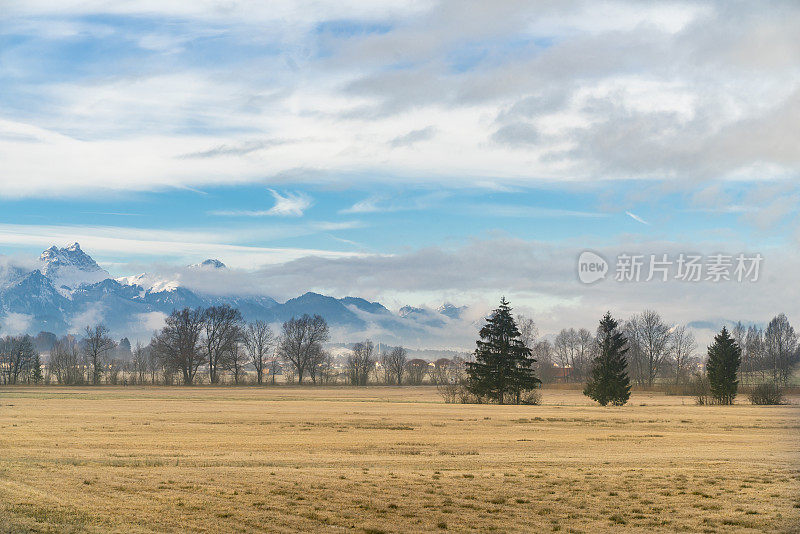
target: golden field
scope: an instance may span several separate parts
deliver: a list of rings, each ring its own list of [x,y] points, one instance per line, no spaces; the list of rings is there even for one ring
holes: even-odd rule
[[[690,398],[635,392],[628,407],[596,407],[577,391],[544,389],[542,406],[457,405],[443,404],[433,387],[316,388],[0,387],[0,532],[251,532],[260,531],[373,532],[469,531],[484,532],[617,532],[622,530],[656,532],[800,532],[800,408],[796,396],[791,406],[695,406]]]

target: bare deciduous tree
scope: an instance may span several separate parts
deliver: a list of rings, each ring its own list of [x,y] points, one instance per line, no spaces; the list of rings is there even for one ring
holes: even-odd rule
[[[146,357],[147,369],[150,375],[150,383],[154,385],[156,382],[156,376],[161,371],[164,364],[164,360],[157,351],[157,346],[156,348],[152,342],[148,345],[148,349],[146,353]]]
[[[731,330],[731,334],[737,345],[742,351],[741,357],[743,361],[746,357],[745,348],[746,350],[746,344],[747,328],[743,325],[741,321],[738,321]],[[745,370],[743,365],[739,365],[738,376],[739,384],[744,384],[745,374]]]
[[[754,378],[753,374],[759,370],[762,380],[766,377],[765,372],[767,366],[765,364],[766,360],[764,342],[764,334],[762,329],[756,326],[750,326],[748,329],[743,349],[742,362],[742,366],[746,377],[752,382]]]
[[[407,362],[405,372],[407,379],[407,383],[411,385],[419,385],[423,383],[425,377],[428,373],[430,369],[429,362],[425,360],[417,358],[418,359],[413,359]]]
[[[165,381],[170,380],[171,373],[177,371],[181,373],[184,385],[191,385],[194,380],[197,370],[204,360],[204,356],[200,350],[201,333],[204,327],[204,314],[201,308],[193,309],[185,308],[181,310],[174,310],[171,315],[167,317],[166,324],[159,334],[153,339],[152,347],[163,363]]]
[[[538,375],[544,383],[553,382],[555,378],[556,368],[553,361],[554,353],[554,348],[548,340],[543,340],[536,343],[532,348],[532,356],[537,361],[536,365],[538,370]]]
[[[238,354],[235,347],[241,336],[241,326],[242,316],[240,311],[227,305],[213,306],[206,309],[203,314],[203,346],[208,367],[209,378],[212,384],[218,383],[220,369],[225,369],[230,367],[231,362],[224,360]]]
[[[141,344],[138,340],[132,352],[132,373],[134,377],[132,381],[144,385],[148,367],[147,362],[147,349],[141,345]]]
[[[575,330],[562,329],[554,339],[553,348],[556,355],[556,360],[558,365],[563,368],[567,368],[571,366],[571,363],[574,358],[574,352],[575,348],[574,341]]]
[[[568,376],[570,380],[576,381],[580,381],[585,375],[592,358],[592,351],[595,344],[591,332],[586,329],[575,330],[574,328],[561,330],[554,340],[553,349],[557,357],[557,361],[560,367],[571,370]]]
[[[34,367],[38,358],[38,353],[35,348],[32,337],[25,335],[23,336],[8,336],[0,340],[0,380],[6,384],[15,384],[26,377]]]
[[[237,343],[235,343],[231,349],[231,351],[224,359],[225,369],[233,374],[235,384],[237,385],[243,381],[246,375],[245,368],[249,360],[249,356],[244,347]]]
[[[677,385],[689,377],[688,368],[689,362],[697,347],[694,335],[683,326],[678,326],[672,331],[670,351],[675,364],[675,384]]]
[[[329,330],[326,321],[319,315],[310,316],[305,314],[299,318],[293,318],[283,324],[279,352],[284,361],[291,365],[297,377],[298,383],[302,383],[304,376],[309,372],[309,368],[321,351],[321,345],[329,338]]]
[[[386,371],[389,382],[398,385],[402,385],[402,381],[406,366],[407,358],[407,351],[402,347],[394,347],[391,351],[387,352],[382,355],[382,364]]]
[[[91,373],[91,382],[94,386],[99,384],[107,362],[109,352],[116,348],[116,343],[108,335],[109,330],[104,325],[100,324],[93,327],[89,326],[85,327],[85,335],[83,342],[84,354]]]
[[[107,382],[113,385],[118,385],[121,379],[120,376],[123,372],[124,368],[124,363],[122,360],[114,358],[110,358],[106,366],[107,377]]]
[[[630,348],[628,353],[629,367],[633,372],[634,377],[640,385],[646,385],[651,388],[655,379],[668,357],[671,337],[670,327],[664,323],[660,315],[652,310],[645,310],[639,315],[634,315],[625,326]]]
[[[784,314],[780,314],[771,320],[765,332],[764,337],[765,352],[768,364],[771,369],[772,379],[775,383],[787,384],[798,355],[798,337],[795,331]]]
[[[83,380],[83,372],[80,362],[80,352],[77,344],[73,338],[69,337],[65,337],[55,343],[51,352],[49,364],[50,370],[54,373],[59,384],[66,385],[73,385],[80,384]]]
[[[595,354],[594,353],[597,344],[594,337],[590,331],[582,327],[575,335],[576,350],[574,352],[574,359],[572,364],[576,381],[583,381],[588,374],[589,368]]]
[[[308,374],[315,385],[319,379],[322,380],[321,376],[327,353],[323,349],[321,344],[317,344],[310,352],[308,367]]]
[[[257,383],[262,385],[264,372],[268,364],[267,360],[270,352],[275,342],[275,338],[273,333],[268,324],[262,321],[255,321],[247,325],[244,334],[244,343],[252,363],[256,371]]]
[[[534,321],[530,318],[524,315],[518,315],[517,322],[518,329],[520,333],[520,337],[525,345],[527,347],[532,349],[535,344],[539,334],[538,329]]]
[[[464,359],[457,356],[446,364],[443,362],[434,367],[434,381],[441,396],[446,403],[463,402],[468,395],[468,391],[465,384],[467,377]]]
[[[277,356],[274,356],[267,361],[267,368],[270,375],[270,380],[272,385],[275,385],[276,381],[276,376],[281,368],[280,361]]]
[[[337,374],[334,364],[334,357],[327,351],[323,351],[321,363],[319,365],[319,375],[320,379],[323,383],[328,384],[335,381]]]
[[[370,371],[374,368],[376,360],[374,355],[375,351],[374,345],[369,339],[363,342],[356,343],[347,359],[346,370],[348,379],[352,385],[362,386],[367,384]]]

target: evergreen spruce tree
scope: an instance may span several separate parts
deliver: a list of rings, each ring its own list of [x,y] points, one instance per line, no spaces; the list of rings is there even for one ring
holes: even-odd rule
[[[619,330],[617,322],[608,311],[601,321],[598,330],[598,336],[599,354],[593,361],[590,377],[584,389],[584,394],[604,406],[610,403],[616,406],[622,406],[629,400],[631,387],[626,368],[627,364],[625,355],[628,350],[627,345],[627,340]]]
[[[509,395],[513,403],[520,403],[523,392],[537,387],[542,383],[535,375],[532,365],[536,361],[531,355],[531,350],[524,344],[508,303],[503,296],[499,307],[491,315],[479,333],[481,339],[477,341],[476,361],[467,363],[468,387],[473,394],[491,399],[503,404]]]
[[[738,385],[737,374],[741,359],[741,349],[724,326],[721,331],[715,338],[713,343],[708,348],[708,357],[706,368],[711,394],[718,403],[728,405],[733,403],[737,393]]]

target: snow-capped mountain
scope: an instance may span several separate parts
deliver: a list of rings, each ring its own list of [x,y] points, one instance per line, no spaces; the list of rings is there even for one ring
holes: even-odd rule
[[[262,320],[272,323],[278,323],[303,314],[318,314],[324,317],[333,329],[347,333],[381,332],[386,340],[420,339],[435,329],[450,324],[462,309],[447,303],[437,310],[404,306],[397,315],[381,304],[356,297],[337,298],[310,292],[282,303],[266,295],[231,295],[219,296],[204,294],[184,286],[178,274],[175,278],[165,278],[146,273],[113,279],[77,243],[65,248],[51,247],[42,253],[39,260],[40,268],[32,270],[10,265],[0,266],[0,333],[11,333],[4,323],[26,324],[28,333],[36,333],[42,330],[58,334],[81,331],[85,326],[102,322],[118,335],[148,336],[173,309],[228,304],[239,309],[246,320]],[[216,258],[189,267],[211,273],[227,271],[225,264]]]
[[[103,269],[88,255],[81,249],[79,243],[74,243],[67,248],[59,248],[54,246],[44,251],[40,256],[39,260],[42,274],[52,281],[58,287],[66,287],[72,289],[76,288],[83,284],[99,282],[109,277],[109,273]]]
[[[200,263],[189,267],[206,270],[227,269],[227,267],[224,263],[217,259],[208,259]]]

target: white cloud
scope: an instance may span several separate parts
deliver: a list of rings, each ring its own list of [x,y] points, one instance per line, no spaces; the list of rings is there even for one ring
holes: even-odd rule
[[[188,229],[180,230],[149,229],[114,227],[25,225],[0,224],[0,244],[26,248],[37,247],[46,248],[54,244],[68,244],[76,241],[91,254],[96,254],[104,263],[109,258],[168,258],[174,261],[187,264],[213,257],[221,258],[225,263],[234,267],[251,268],[270,263],[283,262],[311,255],[323,257],[336,257],[362,254],[358,252],[343,252],[317,249],[266,247],[237,244],[237,239],[245,241],[257,237],[283,237],[316,233],[355,227],[358,223],[334,223],[321,222],[303,226],[261,231],[257,229],[237,231],[234,236],[229,232]]]
[[[444,191],[435,191],[415,196],[405,196],[398,194],[392,197],[385,195],[374,195],[357,202],[350,207],[339,211],[340,214],[355,214],[382,213],[404,211],[412,211],[429,209],[439,205],[449,197],[451,193]]]
[[[639,216],[629,211],[624,212],[631,218],[636,221],[642,224],[646,225],[650,225],[651,224]]]
[[[35,96],[37,107],[4,107],[0,131],[0,196],[90,195],[102,192],[243,183],[270,178],[273,183],[297,183],[297,169],[307,170],[304,180],[336,182],[347,174],[384,182],[495,183],[505,186],[542,181],[684,178],[688,180],[787,178],[800,170],[797,152],[800,81],[797,4],[781,3],[768,11],[742,2],[734,5],[714,2],[651,4],[560,2],[279,2],[138,2],[27,2],[5,7],[10,29],[48,42],[117,32],[153,53],[133,75],[110,64],[101,75],[16,86],[9,91]],[[204,65],[182,59],[185,40],[211,35],[232,45],[246,43],[254,47],[245,59],[235,54]],[[92,14],[179,18],[182,32],[78,22],[77,18]],[[383,24],[383,31],[324,34],[324,23]],[[29,55],[15,56],[10,51],[3,59],[21,78],[38,67]],[[305,209],[287,199],[283,213],[295,215]]]
[[[272,208],[265,210],[218,210],[210,212],[212,215],[223,216],[255,217],[272,216],[280,216],[299,217],[303,216],[305,211],[312,205],[312,201],[310,197],[302,193],[288,193],[282,194],[270,188],[270,192],[275,200],[275,204]]]
[[[266,212],[270,215],[289,216],[294,216],[298,217],[303,215],[305,211],[311,206],[311,200],[307,195],[300,193],[287,193],[283,195],[274,190],[270,190],[275,200],[275,205]]]
[[[81,312],[74,315],[70,318],[70,323],[68,327],[68,332],[72,334],[79,334],[85,331],[86,326],[92,326],[103,323],[106,310],[102,304],[96,304],[98,305],[89,306]]]
[[[151,312],[139,314],[135,317],[135,321],[139,324],[142,331],[149,334],[160,329],[164,326],[164,322],[166,318],[166,314],[159,312]]]
[[[358,201],[349,208],[339,211],[343,214],[350,214],[373,213],[382,211],[386,211],[379,206],[379,204],[383,198],[375,196]]]
[[[428,127],[411,131],[405,134],[399,136],[390,141],[390,145],[392,148],[409,147],[417,143],[431,139],[436,135],[436,128],[429,125]]]
[[[399,254],[338,257],[307,256],[265,266],[256,270],[232,269],[213,272],[151,264],[147,270],[169,279],[178,279],[185,287],[212,295],[266,295],[282,300],[310,291],[341,297],[355,295],[378,301],[395,310],[406,304],[434,307],[447,300],[470,306],[469,321],[475,320],[496,304],[501,294],[508,297],[518,312],[534,316],[543,334],[553,334],[569,326],[592,328],[607,309],[621,320],[641,311],[644,303],[660,311],[669,323],[709,323],[720,328],[724,321],[764,323],[777,313],[785,312],[795,320],[800,320],[800,278],[800,260],[790,251],[765,247],[758,250],[764,258],[758,282],[689,283],[675,280],[629,283],[615,282],[613,276],[591,287],[580,283],[576,275],[576,260],[586,244],[557,244],[498,237],[472,241],[452,248],[430,247]],[[597,247],[597,251],[612,262],[622,252],[675,258],[681,253],[755,253],[742,242],[731,241],[695,240],[687,243],[634,241],[627,237],[614,244]],[[469,344],[475,328],[460,329],[463,325],[453,325],[452,345],[460,336],[459,347]],[[701,342],[706,342],[712,331],[696,332]],[[148,328],[158,324],[159,317],[148,317]]]
[[[33,317],[34,316],[20,313],[8,313],[0,319],[0,335],[17,335],[21,333],[26,333],[30,331],[30,327],[33,321]]]
[[[452,247],[430,247],[392,255],[358,255],[322,256],[306,251],[269,258],[275,262],[254,270],[244,262],[227,270],[205,270],[154,264],[120,266],[129,274],[147,270],[151,276],[180,281],[182,286],[211,295],[267,295],[282,301],[311,290],[338,297],[355,295],[378,301],[396,310],[404,304],[435,306],[444,301],[470,306],[470,320],[474,320],[495,305],[501,294],[509,298],[518,312],[534,316],[543,334],[552,334],[567,326],[593,328],[606,309],[622,320],[640,311],[644,304],[659,310],[669,323],[709,323],[720,327],[726,321],[764,323],[777,313],[784,312],[794,321],[800,321],[800,260],[792,250],[765,246],[755,251],[734,238],[723,242],[698,236],[683,243],[638,240],[625,236],[610,244],[593,247],[612,263],[619,253],[676,257],[681,253],[761,253],[764,259],[759,280],[755,283],[658,281],[619,284],[611,278],[590,286],[579,283],[576,273],[576,260],[587,243],[550,243],[500,237],[471,241]],[[103,308],[94,306],[72,321],[73,332],[103,319]],[[144,339],[161,324],[162,316],[151,314],[132,318]],[[453,325],[451,344],[464,347],[472,342],[475,326]],[[3,322],[4,331],[24,330],[26,316],[12,316]],[[698,339],[704,343],[712,331],[698,332]],[[247,252],[254,258],[264,259],[264,253]],[[91,255],[96,251],[84,246]]]

